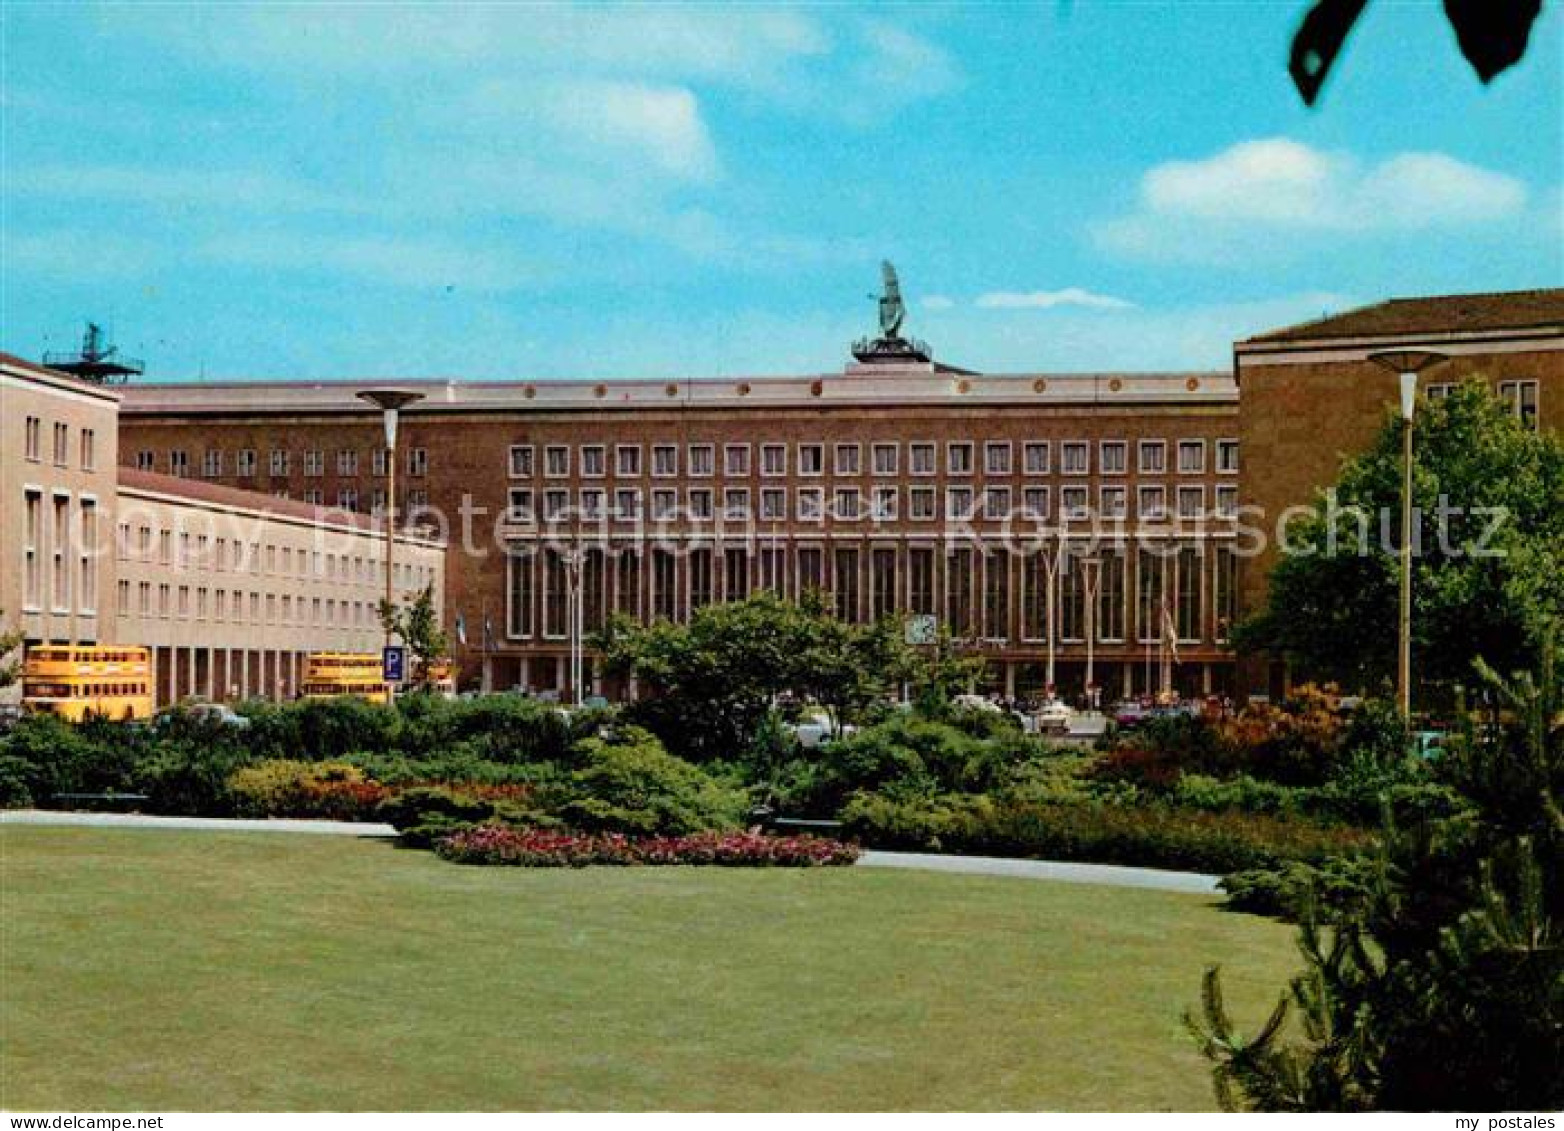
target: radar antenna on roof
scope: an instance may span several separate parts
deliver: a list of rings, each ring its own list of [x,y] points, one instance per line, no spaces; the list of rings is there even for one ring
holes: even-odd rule
[[[140,376],[146,367],[142,361],[120,356],[117,347],[106,343],[106,337],[101,327],[95,322],[87,321],[80,350],[75,353],[46,352],[43,357],[43,365],[103,385],[123,385],[130,376]]]

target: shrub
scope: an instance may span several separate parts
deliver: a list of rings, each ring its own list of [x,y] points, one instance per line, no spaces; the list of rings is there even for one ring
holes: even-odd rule
[[[360,768],[344,763],[313,763],[290,760],[272,760],[237,771],[227,782],[237,810],[241,815],[257,817],[315,817],[343,820],[371,820],[377,818],[380,806],[392,792],[382,784],[366,779]]]
[[[1273,867],[1235,872],[1223,877],[1219,885],[1227,896],[1227,905],[1232,909],[1298,922],[1310,917],[1321,923],[1332,923],[1360,912],[1372,895],[1372,883],[1378,864],[1374,858],[1365,855],[1326,858],[1317,862],[1291,861]]]
[[[233,799],[227,783],[234,774],[254,758],[248,750],[229,742],[160,741],[137,769],[135,777],[140,790],[148,795],[150,808],[156,812],[187,815],[227,816],[234,812]]]
[[[579,867],[593,864],[702,865],[799,867],[852,864],[859,854],[852,846],[816,837],[778,837],[755,833],[701,833],[685,836],[631,838],[619,833],[590,834],[536,829],[515,829],[497,825],[484,825],[457,831],[439,839],[433,847],[441,857],[459,863],[540,867]]]
[[[578,743],[573,754],[579,766],[558,790],[539,793],[544,806],[568,826],[595,832],[614,832],[634,834],[681,834],[736,827],[748,807],[743,791],[724,785],[699,767],[669,754],[651,733],[634,727],[627,727],[611,738],[590,738]]]
[[[1305,818],[1232,813],[1204,813],[1151,804],[1134,808],[1100,804],[1038,804],[956,796],[909,803],[881,796],[856,797],[842,813],[846,832],[866,845],[876,847],[1086,861],[1220,873],[1271,866],[1292,859],[1313,860],[1366,847],[1373,841],[1363,830],[1322,824]]]
[[[531,808],[527,801],[505,797],[483,796],[461,789],[442,786],[425,786],[406,789],[389,797],[380,805],[377,816],[397,829],[404,844],[414,847],[430,847],[439,839],[454,832],[482,824],[550,825],[554,823],[548,816]]]
[[[137,792],[134,773],[147,741],[142,729],[97,720],[77,727],[48,714],[23,717],[0,741],[0,754],[13,760],[11,774],[17,785],[12,787],[19,796],[24,789],[36,804],[49,805],[56,793],[111,792]]]
[[[987,792],[1004,786],[1016,770],[1041,752],[1042,745],[1026,738],[1012,727],[999,727],[991,737],[978,737],[956,724],[903,714],[826,747],[815,756],[819,771],[805,802],[819,812],[835,812],[856,792],[879,792],[907,799],[933,796],[942,792]],[[967,711],[962,714],[975,716],[992,712]]]

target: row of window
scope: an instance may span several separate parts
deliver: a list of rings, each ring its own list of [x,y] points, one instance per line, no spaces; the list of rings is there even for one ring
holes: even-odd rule
[[[24,421],[24,454],[28,461],[37,463],[42,462],[43,419],[29,414]],[[53,421],[51,455],[53,465],[60,468],[68,468],[70,464],[71,441],[69,424]],[[95,429],[79,428],[77,437],[78,469],[84,471],[94,471],[96,467]]]
[[[129,617],[133,610],[139,617],[292,626],[348,630],[372,628],[379,623],[376,603],[372,601],[299,596],[167,583],[137,582],[135,607],[131,603],[131,580],[118,580],[119,617]]]
[[[866,445],[857,443],[801,443],[794,445],[793,458],[798,476],[825,475],[829,453],[834,476],[858,476],[867,469],[875,476],[900,475],[903,444],[896,442],[877,442]],[[946,442],[944,473],[949,476],[974,475],[981,452],[983,473],[991,477],[1016,473],[1016,445],[1010,441]],[[576,452],[581,478],[601,478],[609,471],[609,446],[591,443],[574,449],[567,445],[544,445],[542,469],[545,478],[565,478],[571,474],[572,451]],[[1059,443],[1059,473],[1066,475],[1091,475],[1092,445],[1086,441],[1066,441]],[[1204,474],[1207,464],[1207,442],[1201,438],[1175,441],[1176,467],[1179,474]],[[1137,468],[1142,475],[1168,473],[1169,441],[1144,439],[1137,444]],[[1129,473],[1130,441],[1108,440],[1097,443],[1099,473],[1108,475]],[[1051,473],[1053,445],[1048,441],[1021,442],[1019,468],[1027,476]],[[937,474],[938,443],[925,441],[906,443],[907,473],[916,476]],[[718,446],[713,444],[692,444],[684,449],[687,476],[708,477],[716,473]],[[642,444],[619,444],[612,448],[614,474],[620,478],[641,477],[644,465]],[[677,477],[680,473],[680,446],[675,444],[651,444],[649,466],[652,477]],[[729,478],[751,475],[752,444],[722,445],[722,473]],[[789,445],[759,444],[758,470],[763,477],[788,475]],[[509,473],[512,478],[532,478],[537,470],[534,445],[512,445],[509,450]],[[1214,441],[1216,471],[1226,475],[1238,472],[1238,440],[1222,439]]]
[[[725,488],[721,493],[722,515],[726,521],[819,521],[829,517],[840,521],[900,519],[904,489],[909,520],[930,522],[939,518],[937,488],[886,486],[873,486],[867,493],[856,487],[835,487],[828,498],[824,487],[796,487],[796,508],[789,514],[787,487],[767,487],[753,493],[759,509],[752,510],[752,492],[747,488]],[[658,521],[714,519],[717,492],[708,488],[687,488],[682,492],[673,488],[652,489],[650,516],[643,513],[643,493],[640,488],[580,489],[551,488],[541,492],[543,521],[585,520]],[[1052,519],[1052,488],[1030,485],[1017,491],[1005,486],[988,486],[979,491],[969,486],[946,486],[944,518],[962,521],[975,519],[1032,521]],[[1068,520],[1129,519],[1130,489],[1119,485],[1098,486],[1094,511],[1088,485],[1065,485],[1058,489],[1059,517]],[[1237,484],[1218,484],[1213,490],[1213,509],[1208,512],[1204,485],[1179,485],[1174,488],[1175,513],[1179,518],[1236,517],[1238,508]],[[1170,517],[1168,486],[1144,483],[1135,489],[1136,518],[1161,521]],[[526,525],[538,521],[534,488],[513,487],[508,490],[507,521]]]
[[[1517,418],[1530,430],[1536,431],[1538,427],[1540,385],[1537,380],[1501,381],[1498,387],[1500,398]],[[1425,387],[1425,396],[1430,400],[1438,400],[1449,396],[1457,386],[1453,383],[1431,383]]]
[[[134,527],[128,522],[119,522],[117,532],[117,553],[120,560],[156,563],[176,569],[198,569],[351,584],[373,585],[383,581],[384,559],[374,555],[349,554],[218,536],[184,530],[154,529],[149,523]],[[422,588],[434,580],[434,568],[413,563],[393,561],[393,583],[405,588]]]
[[[1231,547],[1191,545],[1107,550],[1090,558],[1040,552],[1021,558],[969,548],[816,546],[698,548],[685,552],[588,549],[577,559],[550,549],[512,554],[507,563],[507,634],[512,640],[564,638],[568,633],[571,598],[580,586],[584,627],[589,632],[601,627],[611,610],[642,619],[680,620],[711,602],[742,600],[756,589],[769,589],[789,598],[811,590],[827,591],[838,618],[856,623],[902,613],[937,616],[957,637],[992,641],[1138,643],[1224,641],[1236,610],[1236,557]]]
[[[94,615],[97,607],[98,570],[95,549],[98,544],[98,501],[89,497],[74,498],[69,492],[54,490],[46,499],[42,489],[26,488],[23,497],[22,558],[23,611],[40,612],[47,608],[51,613]]]
[[[266,468],[272,477],[291,475],[295,454],[300,456],[305,477],[319,477],[325,475],[326,453],[316,449],[298,453],[283,449],[270,449]],[[222,449],[210,448],[201,453],[200,476],[210,480],[228,475],[228,454]],[[259,457],[256,449],[240,449],[234,453],[233,475],[240,478],[252,478],[258,475]],[[355,476],[359,474],[360,452],[344,448],[335,453],[335,473],[340,476]],[[191,477],[191,454],[183,449],[171,449],[167,454],[167,472],[180,477]],[[406,458],[406,474],[415,477],[426,476],[430,466],[426,448],[410,448]],[[387,449],[374,449],[371,454],[371,474],[382,477],[387,474]],[[149,448],[137,452],[136,465],[139,470],[156,471],[157,453]]]

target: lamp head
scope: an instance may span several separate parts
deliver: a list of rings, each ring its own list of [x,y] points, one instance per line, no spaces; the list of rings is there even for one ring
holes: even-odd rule
[[[422,393],[405,390],[388,388],[359,391],[356,395],[360,399],[382,409],[386,444],[388,448],[395,448],[398,413],[400,409],[424,398]]]
[[[1400,406],[1403,420],[1410,422],[1414,414],[1418,375],[1423,371],[1447,360],[1447,355],[1431,351],[1406,349],[1377,352],[1368,356],[1368,360],[1382,368],[1398,374],[1400,379]]]

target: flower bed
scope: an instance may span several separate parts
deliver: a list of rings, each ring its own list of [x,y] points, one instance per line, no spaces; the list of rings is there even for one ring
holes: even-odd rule
[[[460,863],[538,867],[579,867],[594,864],[623,865],[694,865],[804,867],[852,864],[859,853],[854,846],[813,836],[779,837],[756,833],[700,833],[682,836],[630,838],[620,834],[587,834],[554,830],[513,828],[497,825],[484,825],[454,833],[435,842],[435,852],[445,859]]]

